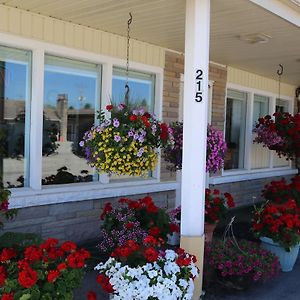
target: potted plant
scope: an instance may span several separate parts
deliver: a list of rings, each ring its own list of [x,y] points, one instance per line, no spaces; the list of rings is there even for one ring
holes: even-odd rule
[[[267,200],[274,203],[284,203],[289,199],[295,199],[297,203],[298,207],[300,207],[300,176],[298,175],[297,175],[292,178],[290,183],[287,182],[286,179],[282,178],[281,180],[273,181],[266,185],[265,186],[262,192],[262,196]]]
[[[205,243],[205,251],[204,262],[205,268],[204,272],[205,274],[211,270],[213,271],[211,281],[220,283],[223,287],[240,290],[249,287],[251,284],[266,280],[277,274],[279,270],[279,262],[277,256],[262,248],[256,243],[244,240],[237,241],[234,239],[230,238],[225,240],[221,240],[217,239],[210,243]]]
[[[180,231],[181,213],[181,206],[179,206],[169,211],[169,215],[170,217],[171,223],[177,225],[177,227],[175,227],[173,232],[170,234],[168,234],[168,239],[167,243],[174,246],[179,245],[180,241],[180,234],[179,236]]]
[[[276,203],[268,202],[259,208],[256,208],[253,216],[252,229],[255,235],[260,238],[265,248],[276,254],[279,258],[282,270],[287,272],[292,270],[299,252],[300,232],[300,226],[299,209],[295,200],[293,199],[289,199],[283,203]]]
[[[156,165],[157,161],[158,152],[157,148],[168,144],[172,144],[172,133],[168,126],[164,123],[159,122],[154,115],[144,111],[144,109],[131,109],[122,103],[117,106],[109,105],[106,108],[112,118],[105,119],[103,112],[99,114],[100,125],[94,126],[88,131],[84,135],[83,139],[80,143],[89,165],[96,168],[99,173],[103,173],[134,176],[148,175],[148,171],[153,171]]]
[[[205,191],[205,228],[204,226],[205,234],[205,239],[208,243],[212,240],[213,232],[219,221],[225,217],[227,213],[229,208],[233,208],[235,205],[234,199],[233,199],[232,195],[226,192],[223,194],[217,189],[212,190],[207,188]]]
[[[120,198],[117,206],[113,207],[109,202],[105,204],[103,211],[100,217],[103,221],[101,232],[102,240],[99,245],[99,249],[103,252],[109,254],[117,247],[123,245],[128,240],[133,240],[136,242],[141,243],[147,235],[151,235],[157,238],[162,242],[166,242],[168,234],[179,230],[179,226],[175,223],[172,223],[171,219],[166,210],[155,205],[151,197],[147,196],[138,200],[134,200],[127,198]]]
[[[3,225],[3,223],[1,220],[2,216],[7,219],[11,219],[12,218],[17,214],[17,210],[15,209],[9,209],[9,202],[10,194],[11,194],[9,190],[4,188],[3,184],[0,177],[0,229]]]
[[[26,247],[4,248],[0,253],[0,293],[1,299],[9,300],[18,299],[60,299],[69,300],[73,299],[73,289],[79,286],[84,274],[85,262],[90,256],[89,252],[84,249],[78,249],[75,243],[68,241],[58,245],[58,239],[50,238],[39,245],[33,244]]]
[[[227,148],[226,143],[224,139],[222,131],[208,124],[207,131],[206,168],[206,172],[210,172],[215,173],[223,167],[224,163],[224,159]],[[174,138],[174,145],[166,145],[164,152],[164,159],[169,163],[168,168],[171,170],[182,170],[182,158],[183,136],[183,122],[176,122],[169,125],[172,130]]]
[[[195,265],[196,260],[195,256],[187,254],[184,250],[179,249],[176,252],[172,250],[159,251],[159,244],[158,240],[151,236],[147,236],[141,245],[131,240],[126,241],[124,245],[115,249],[111,256],[107,261],[96,266],[95,268],[100,273],[97,278],[98,283],[100,283],[105,291],[111,294],[111,299],[127,300],[128,299],[146,299],[148,300],[161,299],[171,300],[176,299],[192,299],[194,286],[193,279],[198,275],[198,271]]]

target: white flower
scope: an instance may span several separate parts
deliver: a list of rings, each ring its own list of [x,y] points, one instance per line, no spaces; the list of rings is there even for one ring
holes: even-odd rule
[[[128,300],[132,299],[137,300],[146,300],[150,297],[166,300],[191,300],[193,295],[194,285],[192,279],[184,280],[186,279],[179,277],[183,268],[188,272],[190,276],[194,276],[198,274],[197,269],[193,263],[186,267],[181,267],[176,263],[176,258],[179,256],[172,250],[165,250],[165,257],[159,257],[159,264],[157,262],[147,264],[133,268],[126,265],[124,266],[113,258],[109,258],[105,263],[101,263],[96,266],[95,269],[109,277],[110,283],[113,287],[115,292],[111,298],[115,300]]]

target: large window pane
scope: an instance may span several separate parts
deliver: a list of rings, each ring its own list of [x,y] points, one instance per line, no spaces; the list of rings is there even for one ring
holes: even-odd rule
[[[94,123],[95,119],[95,110],[99,110],[99,98],[100,68],[98,65],[67,59],[50,56],[45,56],[45,63],[44,86],[44,113],[43,136],[43,184],[58,184],[87,181],[91,181],[95,178],[93,169],[88,166],[79,145],[83,135]]]
[[[254,143],[251,148],[251,168],[253,169],[266,168],[270,166],[270,152],[268,148],[264,147],[260,144]],[[265,96],[254,94],[253,111],[253,121],[252,123],[254,129],[255,125],[259,118],[269,114],[269,98]],[[255,136],[253,133],[252,140],[253,138],[254,140]]]
[[[154,108],[154,101],[155,75],[148,74],[130,71],[128,75],[128,85],[130,89],[129,96],[129,100],[128,104],[134,107],[142,107],[149,112],[153,112]],[[125,103],[124,97],[125,95],[126,73],[125,70],[114,68],[113,72],[112,93],[112,103],[114,104]]]
[[[228,90],[227,94],[226,109],[226,126],[225,137],[228,148],[225,158],[225,162],[224,167],[225,170],[234,169],[240,169],[244,168],[244,161],[245,139],[246,110],[247,98],[247,94],[242,92],[232,90]]]
[[[28,186],[28,168],[29,146],[30,104],[31,72],[31,52],[4,47],[0,46],[0,175],[5,187],[13,187]]]

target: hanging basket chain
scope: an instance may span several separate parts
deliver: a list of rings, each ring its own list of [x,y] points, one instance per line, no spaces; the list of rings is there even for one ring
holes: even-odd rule
[[[126,70],[126,76],[125,93],[125,104],[128,105],[129,99],[129,95],[130,89],[128,84],[129,74],[129,59],[130,41],[130,26],[132,22],[132,15],[130,11],[129,13],[129,18],[127,22],[127,45]]]
[[[277,70],[278,80],[278,85],[279,83],[278,88],[278,95],[280,96],[278,96],[280,100],[281,94],[281,77],[283,73],[283,65],[281,64],[279,64],[279,69]]]

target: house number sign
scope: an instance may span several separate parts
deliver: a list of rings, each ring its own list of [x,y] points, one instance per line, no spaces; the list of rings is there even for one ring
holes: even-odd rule
[[[196,88],[195,97],[195,101],[199,103],[200,102],[202,102],[203,98],[202,99],[203,94],[202,89],[202,83],[203,79],[202,74],[203,76],[203,71],[201,69],[197,69],[196,72],[196,78],[195,76],[196,82]]]

